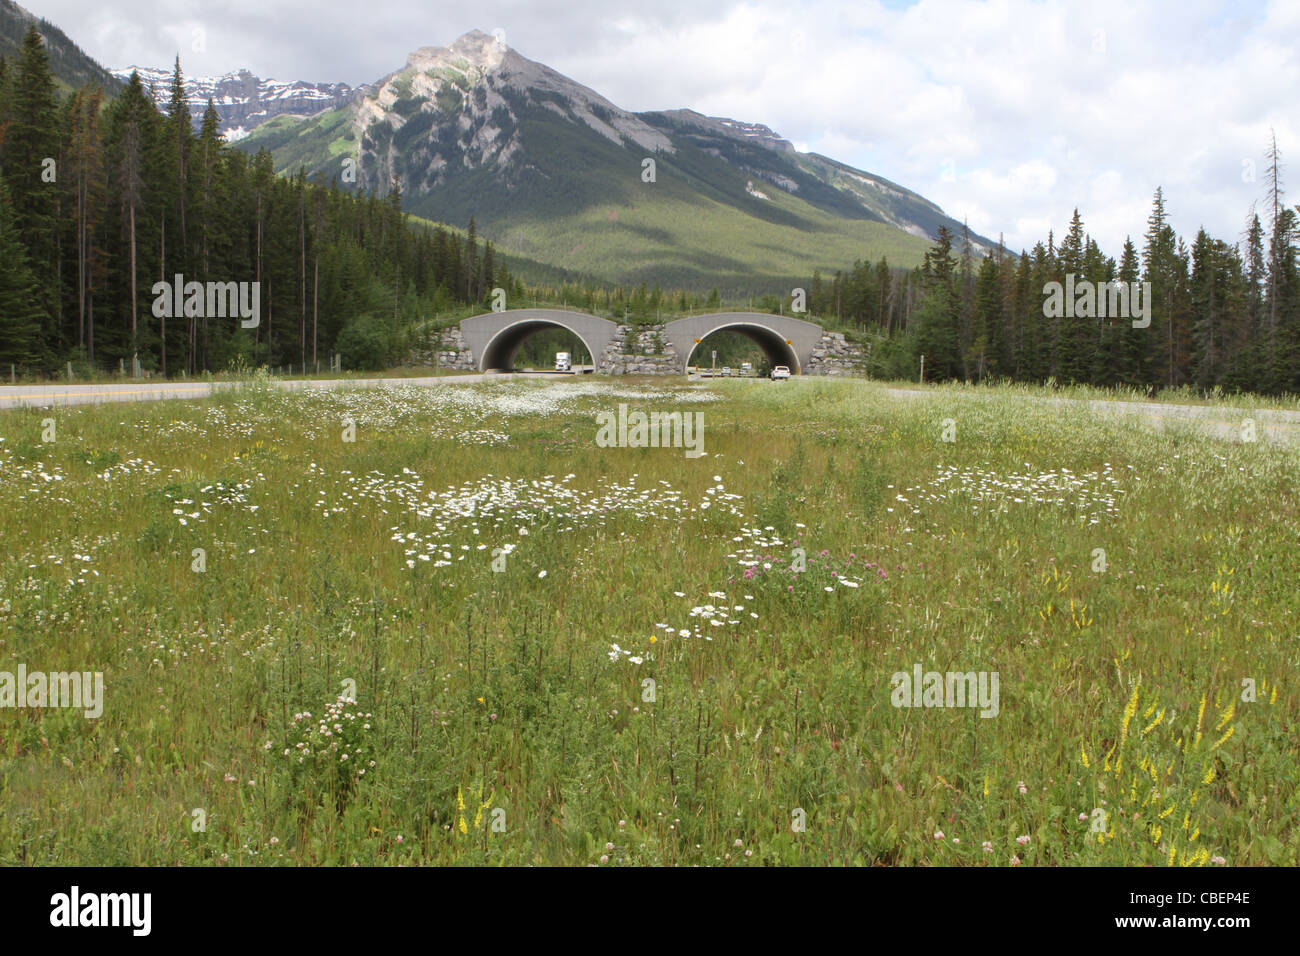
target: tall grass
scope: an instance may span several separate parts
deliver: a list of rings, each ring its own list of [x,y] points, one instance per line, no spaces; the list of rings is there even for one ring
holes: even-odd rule
[[[97,721],[69,709],[0,709],[0,861],[9,864],[938,864],[1297,864],[1295,536],[1299,533],[1294,449],[1161,432],[1012,394],[939,390],[909,401],[867,382],[716,382],[706,403],[698,386],[512,384],[288,394],[253,384],[206,401],[0,412],[0,669],[104,671],[107,700]],[[617,405],[704,413],[706,457],[691,461],[678,449],[597,448],[594,412]],[[891,705],[891,674],[924,670],[998,672],[1002,702],[993,720],[970,708],[902,708]],[[328,748],[337,739],[361,758],[350,768]],[[55,441],[41,441],[46,417],[56,418]]]

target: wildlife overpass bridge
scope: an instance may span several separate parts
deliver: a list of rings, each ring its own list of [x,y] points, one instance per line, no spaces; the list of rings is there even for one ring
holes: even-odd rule
[[[511,370],[515,356],[525,340],[534,333],[556,327],[574,334],[587,347],[597,371],[617,366],[620,358],[630,359],[631,327],[587,313],[554,309],[519,309],[481,314],[460,321],[460,339],[475,370]],[[733,331],[749,337],[761,348],[771,365],[787,365],[795,375],[806,371],[823,337],[823,328],[813,323],[784,316],[749,312],[724,312],[684,317],[658,326],[663,346],[674,357],[678,370],[686,371],[700,346],[709,335],[723,331]]]
[[[732,331],[747,336],[759,346],[772,366],[785,365],[795,374],[802,373],[808,366],[823,335],[823,329],[813,323],[780,315],[746,312],[727,312],[689,316],[665,324],[664,331],[683,369],[692,364],[692,358],[707,336],[720,331]],[[697,357],[694,364],[701,364]]]

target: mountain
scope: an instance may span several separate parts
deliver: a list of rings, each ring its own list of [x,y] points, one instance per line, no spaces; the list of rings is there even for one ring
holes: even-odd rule
[[[30,24],[35,21],[48,49],[51,67],[57,81],[67,89],[75,89],[92,82],[98,84],[110,95],[117,93],[124,86],[120,81],[72,42],[63,31],[10,0],[0,0],[0,55],[12,62],[18,53],[22,39]]]
[[[312,83],[300,81],[288,82],[259,78],[245,69],[216,77],[182,77],[196,130],[200,127],[207,102],[211,99],[220,118],[220,129],[229,142],[239,139],[263,122],[281,115],[308,116],[344,105],[354,94],[353,88],[344,83]],[[163,111],[167,110],[172,77],[171,69],[132,67],[112,71],[114,76],[124,82],[137,71],[145,88],[152,90],[154,101]]]
[[[925,240],[933,240],[942,224],[959,237],[963,225],[945,214],[938,205],[889,180],[856,169],[816,153],[801,153],[766,126],[717,117],[707,117],[688,109],[663,112],[639,114],[661,130],[673,130],[711,154],[736,161],[739,166],[780,188],[838,210],[846,216],[857,217],[866,209],[867,215]],[[980,256],[994,250],[995,244],[985,238],[972,235],[972,246]],[[748,150],[748,160],[737,154],[745,152],[740,144],[758,146],[782,154],[774,163],[757,150]],[[789,164],[806,173],[806,178],[790,173]]]
[[[775,291],[805,280],[815,268],[828,272],[883,255],[895,266],[918,265],[940,224],[960,234],[961,226],[933,203],[899,185],[816,154],[804,154],[765,126],[679,110],[632,113],[545,65],[529,60],[488,34],[473,30],[447,47],[425,47],[410,54],[404,67],[360,90],[351,102],[306,119],[282,116],[260,126],[239,145],[249,151],[268,148],[278,171],[305,170],[345,181],[350,160],[358,188],[386,192],[399,181],[406,210],[432,219],[463,224],[473,216],[480,231],[504,251],[605,280],[691,287]],[[972,237],[978,252],[994,246],[984,237]],[[644,173],[649,159],[655,164],[652,183]]]

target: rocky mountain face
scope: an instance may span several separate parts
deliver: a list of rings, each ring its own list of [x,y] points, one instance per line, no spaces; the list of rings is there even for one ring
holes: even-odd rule
[[[738,121],[721,117],[708,117],[689,109],[676,109],[653,114],[664,121],[673,123],[684,129],[692,130],[698,135],[721,137],[762,146],[782,152],[795,152],[794,146],[765,125]]]
[[[773,188],[846,216],[879,220],[920,238],[932,238],[942,224],[959,234],[962,226],[924,198],[889,181],[815,154],[799,154],[791,143],[766,126],[682,109],[637,114],[625,111],[596,92],[522,55],[485,33],[474,30],[447,47],[426,47],[411,53],[404,67],[362,91],[355,108],[352,128],[360,145],[361,187],[385,190],[399,177],[408,193],[427,194],[454,178],[463,169],[493,168],[509,188],[544,170],[530,140],[528,119],[538,108],[600,136],[615,146],[648,154],[677,155],[679,145],[694,148],[746,174],[746,196],[769,201]],[[977,252],[993,245],[976,237]]]
[[[346,83],[314,83],[259,78],[245,69],[215,77],[182,77],[196,130],[200,126],[207,102],[211,99],[221,121],[221,130],[229,141],[240,139],[263,122],[281,115],[308,116],[344,105],[351,100],[354,90]],[[124,82],[137,71],[145,88],[151,89],[155,102],[165,111],[168,105],[172,76],[170,69],[131,67],[111,71],[113,75]]]
[[[688,108],[638,113],[624,110],[597,92],[521,54],[487,33],[473,30],[446,47],[420,47],[396,72],[358,90],[350,102],[305,120],[282,118],[258,127],[240,146],[270,149],[278,171],[305,171],[383,194],[400,184],[406,210],[434,219],[464,225],[473,216],[481,231],[507,252],[622,282],[645,280],[696,285],[734,278],[805,276],[885,255],[897,266],[916,265],[941,225],[960,236],[963,228],[934,203],[896,183],[813,153],[802,153],[765,125],[703,115]],[[992,241],[972,235],[976,255],[994,248]]]
[[[651,153],[675,151],[671,139],[634,114],[622,110],[602,96],[543,65],[527,59],[489,35],[476,30],[461,37],[449,47],[424,47],[410,54],[404,67],[362,91],[354,110],[353,127],[361,146],[362,170],[361,186],[385,189],[400,175],[407,190],[423,194],[448,181],[461,169],[495,168],[509,182],[519,182],[522,173],[539,169],[528,156],[528,138],[521,124],[540,109],[602,136],[616,146],[632,146]]]

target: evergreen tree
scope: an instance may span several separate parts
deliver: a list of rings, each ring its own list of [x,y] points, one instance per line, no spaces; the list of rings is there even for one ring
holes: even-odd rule
[[[915,318],[916,329],[911,350],[919,362],[920,356],[925,357],[926,379],[938,381],[960,377],[962,362],[959,340],[961,300],[956,283],[956,263],[951,254],[952,236],[945,226],[940,226],[935,245],[926,253],[922,270],[925,292]]]
[[[1131,320],[1120,320],[1118,332],[1117,383],[1135,385],[1150,383],[1152,375],[1152,341],[1149,328],[1134,328]],[[1130,237],[1126,237],[1116,279],[1130,288],[1140,279],[1140,262],[1137,250]]]
[[[197,243],[195,259],[200,280],[205,282],[218,278],[224,261],[223,212],[227,205],[222,194],[220,119],[210,98],[203,116],[200,134],[194,146],[192,167],[195,183],[193,214]],[[211,346],[209,320],[206,311],[201,321],[197,351],[190,364],[191,369],[208,367],[208,357]]]
[[[1173,311],[1173,303],[1175,292],[1174,281],[1175,235],[1167,223],[1162,189],[1158,188],[1154,197],[1142,256],[1144,272],[1143,280],[1150,283],[1151,294],[1147,304],[1151,311],[1151,322],[1148,331],[1160,335],[1164,343],[1163,350],[1153,350],[1157,357],[1155,370],[1165,384],[1174,387],[1177,372],[1175,353],[1175,325]]]
[[[475,220],[472,216],[468,226],[465,247],[466,284],[465,291],[467,301],[477,301],[481,298],[480,291],[477,286],[478,272],[477,228]]]
[[[967,365],[976,381],[983,381],[987,376],[996,374],[1000,371],[1001,347],[1003,324],[1003,302],[1000,267],[992,257],[985,257],[980,264],[974,299],[972,341]]]
[[[99,122],[102,94],[98,87],[88,87],[74,93],[67,104],[67,144],[63,164],[65,170],[64,189],[71,192],[70,203],[74,256],[75,278],[70,291],[75,295],[77,310],[76,346],[93,365],[95,358],[94,300],[101,272],[102,250],[98,242],[98,229],[103,210],[105,182]]]
[[[1072,303],[1067,303],[1066,315],[1053,319],[1053,368],[1060,381],[1069,384],[1085,381],[1092,368],[1087,355],[1091,323],[1088,317],[1069,314],[1075,311]],[[1085,252],[1086,238],[1080,213],[1076,207],[1068,230],[1057,251],[1057,280],[1068,289],[1071,276],[1075,287],[1090,279],[1085,266]]]
[[[135,364],[139,354],[139,320],[140,316],[139,285],[142,280],[139,260],[140,218],[145,209],[145,165],[150,136],[149,119],[155,112],[142,87],[138,74],[133,72],[124,91],[114,103],[109,113],[109,142],[106,150],[110,175],[115,186],[120,215],[120,234],[127,254],[119,264],[118,273],[125,273],[124,291],[130,292],[126,298],[125,325],[127,347],[125,352]]]
[[[0,176],[0,261],[5,264],[0,270],[0,364],[27,367],[37,364],[41,357],[40,328],[45,315],[40,307],[36,279],[29,265],[27,253],[18,233],[7,187]]]
[[[33,21],[24,35],[7,96],[8,116],[0,174],[9,185],[14,225],[26,250],[31,272],[36,282],[36,300],[42,315],[40,336],[42,362],[51,369],[55,363],[60,330],[56,324],[59,307],[56,234],[59,193],[57,182],[57,158],[59,154],[58,109],[46,45]]]
[[[1300,316],[1295,242],[1296,232],[1296,211],[1284,207],[1279,214],[1270,239],[1268,258],[1270,295],[1269,300],[1270,323],[1268,349],[1271,361],[1266,386],[1272,391],[1294,391],[1300,388]]]

